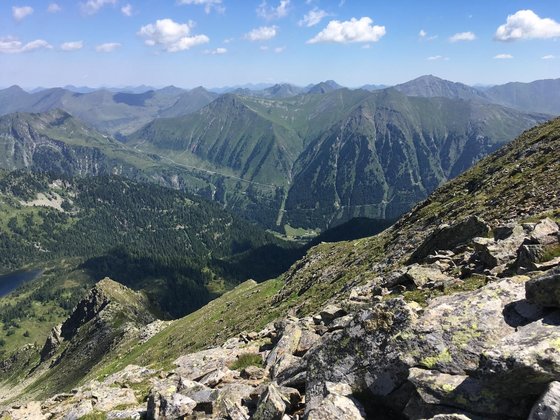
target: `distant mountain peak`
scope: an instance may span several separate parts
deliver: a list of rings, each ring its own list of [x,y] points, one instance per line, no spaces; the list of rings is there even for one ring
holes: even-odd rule
[[[475,88],[462,83],[449,81],[430,74],[431,75],[424,75],[410,81],[395,86],[395,88],[407,96],[430,97],[443,97],[451,99],[478,100],[487,100],[486,95],[482,92]]]

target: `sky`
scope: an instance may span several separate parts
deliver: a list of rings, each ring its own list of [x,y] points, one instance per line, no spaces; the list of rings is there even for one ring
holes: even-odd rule
[[[471,84],[498,84],[514,81],[527,82],[540,79],[560,77],[560,0],[359,0],[0,0],[0,86],[49,87],[69,85],[97,87],[147,85],[159,87],[173,85],[185,88],[233,86],[251,83],[291,83],[302,86],[331,79],[345,86],[356,87],[366,84],[397,84],[425,74],[432,74],[450,80]]]

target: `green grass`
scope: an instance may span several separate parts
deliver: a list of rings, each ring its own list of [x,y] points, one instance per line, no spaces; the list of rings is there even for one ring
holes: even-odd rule
[[[230,369],[235,370],[241,370],[250,366],[262,367],[263,364],[263,360],[261,355],[257,353],[245,353],[238,356],[237,360],[229,366]]]

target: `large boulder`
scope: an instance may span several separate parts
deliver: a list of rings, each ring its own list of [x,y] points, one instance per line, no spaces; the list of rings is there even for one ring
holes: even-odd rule
[[[544,275],[531,280],[526,283],[526,297],[528,301],[545,307],[555,307],[560,308],[560,268],[556,268]]]
[[[148,420],[164,420],[181,418],[192,414],[197,404],[195,401],[188,397],[177,392],[177,388],[172,385],[167,387],[160,387],[152,390],[148,398],[146,415]]]
[[[475,237],[487,236],[490,230],[488,225],[481,219],[475,216],[472,216],[453,225],[443,225],[439,227],[425,239],[421,245],[416,249],[409,259],[409,263],[419,262],[431,254],[443,250],[451,250],[459,245],[467,243]]]

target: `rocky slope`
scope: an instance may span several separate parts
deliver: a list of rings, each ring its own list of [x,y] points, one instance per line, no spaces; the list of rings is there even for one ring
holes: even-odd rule
[[[50,399],[7,407],[5,412],[12,418],[81,416],[88,413],[111,418],[198,418],[202,416],[234,419],[305,418],[309,419],[406,418],[537,419],[558,417],[560,314],[560,196],[558,192],[560,168],[560,119],[531,130],[439,190],[381,235],[346,243],[317,245],[281,279],[259,284],[248,282],[187,317],[173,323],[145,342],[128,346],[126,351],[110,355],[86,376],[82,386],[69,393],[55,396],[42,394]],[[34,395],[22,393],[23,401]]]

